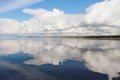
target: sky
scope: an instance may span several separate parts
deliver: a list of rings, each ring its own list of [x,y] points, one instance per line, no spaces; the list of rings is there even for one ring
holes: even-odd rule
[[[8,0],[1,0],[0,5],[0,34],[26,34],[45,33],[58,33],[61,35],[65,35],[63,34],[70,35],[102,35],[119,34],[120,24],[120,6],[119,4],[120,0],[75,0],[58,0],[60,1],[52,0]]]
[[[0,5],[1,9],[0,7],[1,11],[0,12],[0,17],[3,18],[8,18],[15,19],[21,21],[25,19],[27,19],[31,16],[29,15],[27,15],[22,12],[22,9],[27,8],[33,8],[31,9],[35,8],[33,9],[42,8],[47,10],[51,10],[55,8],[62,10],[66,13],[70,14],[74,14],[85,13],[85,9],[92,4],[96,3],[97,2],[104,1],[102,0],[88,0],[90,1],[86,0],[76,0],[78,1],[70,0],[58,0],[60,1],[52,0],[41,0],[43,1],[37,0],[39,1],[28,6],[24,6],[28,4],[27,3],[24,5],[22,5],[17,8],[14,8],[17,6],[14,6],[11,8],[8,7],[11,6],[11,5],[12,4],[16,1],[16,3],[17,4],[18,2],[17,1],[21,1],[20,0],[2,0],[2,2],[0,3],[1,7]],[[8,8],[3,8],[5,7],[1,5],[7,5]],[[28,0],[31,1],[35,1],[33,0]],[[11,3],[10,5],[10,2],[13,2]],[[8,4],[9,2],[9,5],[6,4]],[[23,2],[22,0],[21,2]],[[20,16],[22,17],[19,17]]]

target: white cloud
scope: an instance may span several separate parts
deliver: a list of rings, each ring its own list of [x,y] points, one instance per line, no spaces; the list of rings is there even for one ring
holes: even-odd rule
[[[18,21],[10,19],[0,19],[0,33],[4,34],[5,33],[11,33],[18,34],[20,31],[21,26],[19,25],[21,25]]]
[[[119,0],[107,0],[105,1],[91,5],[88,9],[87,7],[87,13],[84,15],[80,14],[74,15],[66,14],[62,11],[55,9],[52,10],[54,11],[49,11],[41,9],[35,9],[37,10],[31,9],[26,9],[22,11],[26,13],[34,16],[35,17],[30,20],[24,22],[28,23],[28,26],[32,25],[33,27],[34,25],[36,26],[38,25],[40,29],[42,29],[43,33],[45,31],[55,30],[60,31],[60,30],[64,32],[72,32],[77,33],[82,35],[86,35],[91,34],[91,35],[98,34],[119,34],[120,24],[119,25],[120,21],[120,9]],[[36,22],[37,22],[37,24],[33,23]]]
[[[20,8],[22,8],[39,2],[42,0],[23,0],[25,1],[21,0],[5,0],[7,1],[2,1],[0,4],[0,13],[1,13],[13,10]]]
[[[86,14],[65,14],[64,11],[62,11],[58,9],[54,9],[51,11],[50,11],[43,9],[24,9],[23,12],[27,14],[32,15],[31,19],[25,20],[22,22],[16,22],[20,24],[16,27],[20,27],[19,33],[44,33],[59,32],[59,34],[63,35],[67,34],[68,35],[97,35],[114,34],[120,34],[120,15],[120,6],[119,4],[120,0],[105,0],[105,1],[97,3],[92,5],[86,9]],[[2,31],[8,33],[10,32],[5,30],[4,29],[4,28],[0,31],[4,30]],[[17,32],[18,34],[18,32],[16,29],[15,33]],[[4,25],[6,25],[6,20],[5,23]],[[13,19],[12,21],[14,21]],[[1,27],[1,23],[0,25]],[[1,20],[2,22],[2,19]]]
[[[53,9],[53,11],[49,11],[42,9],[35,9],[37,10],[31,9],[24,9],[23,12],[29,14],[33,15],[33,18],[29,20],[23,22],[23,23],[25,26],[26,28],[28,25],[29,29],[31,28],[32,30],[34,25],[34,29],[37,28],[37,30],[42,32],[47,31],[58,31],[66,29],[73,27],[78,27],[81,22],[82,16],[83,15],[74,15],[66,14],[62,11],[61,11],[58,9]]]
[[[87,13],[86,13],[84,22],[89,25],[103,26],[107,25],[105,26],[120,26],[119,22],[120,24],[120,4],[119,6],[120,0],[105,0],[105,1],[98,3],[95,4],[90,6],[90,7],[86,9]]]

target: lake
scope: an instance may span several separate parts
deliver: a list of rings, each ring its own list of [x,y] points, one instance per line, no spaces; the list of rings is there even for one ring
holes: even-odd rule
[[[120,40],[99,40],[95,39],[69,38],[11,38],[13,39],[7,38],[1,38],[0,41],[0,80],[120,80]]]

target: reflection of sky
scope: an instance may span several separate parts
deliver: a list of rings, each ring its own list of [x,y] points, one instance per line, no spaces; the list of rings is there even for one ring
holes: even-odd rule
[[[93,40],[75,39],[30,39],[22,40],[24,39],[21,39],[17,40],[0,40],[0,55],[1,55],[0,59],[5,61],[1,61],[0,70],[2,66],[4,66],[10,69],[14,69],[20,71],[22,75],[20,76],[26,75],[24,76],[29,76],[33,74],[22,74],[24,72],[21,72],[21,71],[24,71],[24,66],[22,70],[21,67],[21,65],[13,65],[6,61],[11,61],[9,60],[13,59],[21,61],[24,58],[23,62],[27,65],[33,65],[40,66],[48,64],[51,64],[57,66],[62,66],[68,60],[80,61],[85,62],[85,66],[90,70],[96,72],[104,74],[106,74],[109,76],[109,80],[110,80],[119,76],[120,68],[119,69],[120,63],[120,56],[119,52],[120,46],[120,41],[110,40]],[[36,70],[37,71],[32,70],[36,73],[34,74],[37,75],[41,74],[49,77],[53,80],[54,77],[44,73],[45,72],[40,72]],[[32,71],[30,67],[25,73],[31,73],[31,72]],[[30,80],[34,80],[34,79],[35,76],[33,75],[34,77],[32,78],[28,79]],[[20,54],[20,53],[24,53],[25,54]],[[20,67],[20,70],[17,69]],[[38,76],[38,78],[36,80],[40,78]],[[45,80],[47,79],[43,79],[41,80]],[[8,57],[9,59],[5,58]],[[24,59],[27,58],[29,59]],[[56,78],[54,79],[56,80]]]
[[[34,69],[30,67],[27,67],[22,65],[16,64],[12,64],[8,62],[4,61],[0,61],[0,71],[4,71],[0,73],[0,80],[58,80],[58,79],[41,71],[38,71],[38,70],[34,68]]]

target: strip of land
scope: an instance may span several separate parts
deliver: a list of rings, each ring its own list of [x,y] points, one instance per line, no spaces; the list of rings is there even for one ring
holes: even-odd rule
[[[62,36],[56,35],[48,36],[34,35],[35,36],[31,35],[18,35],[16,36],[0,36],[0,38],[80,38],[93,39],[118,39],[119,40],[120,39],[120,35],[107,35],[97,36],[99,35],[95,36],[97,35],[93,36],[95,35],[91,36]]]
[[[95,39],[120,39],[120,36],[118,35],[105,35],[101,36],[18,36],[18,38],[82,38]]]

